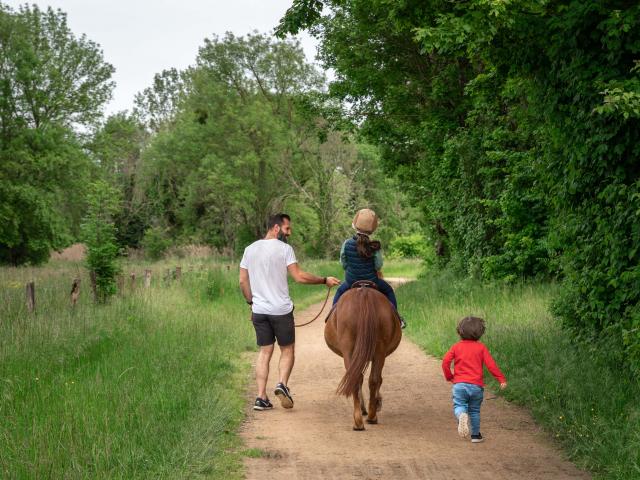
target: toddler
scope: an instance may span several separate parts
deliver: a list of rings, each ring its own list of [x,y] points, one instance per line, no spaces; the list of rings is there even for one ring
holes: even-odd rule
[[[500,370],[486,347],[479,340],[485,331],[484,319],[472,316],[463,318],[458,324],[457,332],[462,340],[452,346],[443,358],[442,367],[446,380],[453,383],[452,391],[453,407],[454,414],[458,421],[458,434],[465,439],[469,436],[469,420],[471,425],[471,443],[483,442],[483,438],[480,432],[480,409],[483,399],[484,386],[483,379],[483,365],[486,365],[491,374],[500,382],[500,388],[504,389],[507,385],[506,378]],[[451,372],[451,364],[452,360],[454,365],[454,373]]]

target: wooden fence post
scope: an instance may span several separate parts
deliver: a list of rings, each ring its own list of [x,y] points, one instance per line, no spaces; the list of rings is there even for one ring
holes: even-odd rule
[[[91,285],[94,301],[96,304],[98,301],[98,294],[97,290],[96,275],[94,270],[90,271],[90,279]]]
[[[70,296],[71,306],[74,307],[77,303],[79,297],[80,291],[80,278],[75,278],[73,282],[71,291]]]
[[[135,290],[135,286],[136,286],[135,282],[136,280],[136,276],[135,272],[132,272],[130,275],[130,286],[132,291]]]
[[[175,279],[179,281],[181,278],[181,274],[182,270],[180,266],[176,266],[175,269]]]
[[[32,314],[35,310],[35,283],[33,281],[26,283],[26,300],[27,310]]]
[[[124,289],[125,281],[124,277],[121,273],[116,276],[116,286],[118,295],[123,296],[124,296],[124,292],[125,288]]]
[[[150,269],[146,269],[145,272],[144,280],[144,284],[145,288],[150,288],[151,282],[152,271]]]

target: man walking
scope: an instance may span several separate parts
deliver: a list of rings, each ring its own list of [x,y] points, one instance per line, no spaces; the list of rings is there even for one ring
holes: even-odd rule
[[[273,408],[266,393],[270,362],[276,339],[280,348],[279,371],[279,379],[274,392],[284,408],[293,408],[293,400],[287,384],[294,364],[295,330],[293,312],[293,303],[289,295],[287,273],[298,283],[309,284],[324,284],[331,287],[341,284],[339,280],[333,277],[320,277],[304,271],[299,268],[293,249],[286,241],[291,232],[291,221],[289,216],[281,213],[270,217],[267,226],[268,230],[264,239],[254,242],[245,249],[240,265],[239,283],[243,294],[252,311],[252,320],[256,334],[257,343],[260,348],[256,366],[256,378],[258,393],[254,406],[254,410],[264,410]]]

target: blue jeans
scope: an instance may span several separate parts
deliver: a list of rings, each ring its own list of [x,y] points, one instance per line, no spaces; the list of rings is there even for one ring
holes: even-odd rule
[[[452,388],[453,410],[456,419],[463,413],[468,413],[471,426],[471,435],[478,435],[480,432],[480,409],[483,399],[484,388],[478,385],[467,383],[455,383]]]
[[[397,311],[397,301],[393,289],[387,282],[379,278],[374,281],[377,286],[379,291],[385,295],[390,301]],[[333,301],[333,306],[337,303],[339,299],[352,285],[344,281],[339,287],[335,294]]]

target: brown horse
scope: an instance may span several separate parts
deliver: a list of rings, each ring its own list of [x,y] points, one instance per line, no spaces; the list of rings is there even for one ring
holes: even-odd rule
[[[377,414],[381,407],[382,400],[379,392],[382,381],[382,372],[386,357],[398,348],[402,335],[397,313],[387,298],[368,282],[369,286],[356,286],[344,293],[326,322],[325,329],[325,341],[333,352],[343,357],[346,372],[339,384],[337,393],[353,398],[354,406],[354,430],[364,430],[363,415],[367,415],[362,392],[362,385],[365,371],[371,362],[369,381],[370,394],[367,423],[374,424],[378,421]]]

